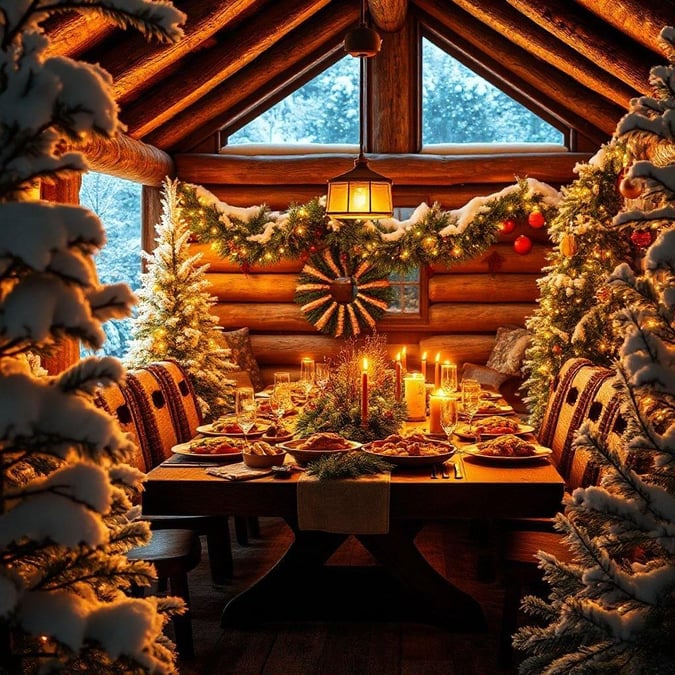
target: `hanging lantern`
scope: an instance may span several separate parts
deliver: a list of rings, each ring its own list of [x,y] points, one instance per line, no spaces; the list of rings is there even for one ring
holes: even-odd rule
[[[575,236],[570,233],[566,233],[562,238],[560,244],[560,250],[563,256],[567,257],[571,257],[575,255],[578,249],[578,247]]]
[[[546,222],[544,216],[541,211],[537,207],[528,215],[528,223],[532,228],[538,229],[544,226]]]
[[[511,218],[507,218],[502,221],[499,225],[499,229],[502,234],[508,234],[514,231],[516,224],[515,220]]]
[[[533,246],[532,241],[530,238],[524,235],[520,235],[514,242],[513,247],[517,254],[524,255],[530,252]]]

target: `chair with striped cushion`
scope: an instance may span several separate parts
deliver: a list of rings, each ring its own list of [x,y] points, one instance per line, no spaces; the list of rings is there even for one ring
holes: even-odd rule
[[[622,447],[621,438],[626,426],[621,413],[621,399],[615,384],[615,374],[612,370],[597,366],[585,359],[577,358],[566,361],[554,382],[552,391],[538,435],[539,442],[552,449],[551,459],[564,479],[568,494],[577,488],[597,484],[601,478],[600,467],[587,450],[574,446],[574,435],[584,422],[589,422],[593,431],[606,443],[612,444],[618,449]],[[536,587],[542,583],[536,552],[544,550],[565,561],[570,561],[570,552],[563,542],[561,535],[553,530],[551,519],[524,519],[517,522],[510,522],[503,535],[502,567],[504,575],[505,593],[500,640],[500,662],[504,665],[511,663],[512,653],[511,638],[517,627],[518,612],[524,587]]]

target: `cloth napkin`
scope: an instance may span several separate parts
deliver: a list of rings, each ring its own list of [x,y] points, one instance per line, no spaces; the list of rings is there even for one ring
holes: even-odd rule
[[[231,481],[240,481],[253,479],[272,474],[273,472],[271,468],[265,468],[261,469],[249,467],[244,462],[223,466],[206,468],[206,473]]]
[[[298,523],[300,530],[314,530],[337,533],[352,534],[386,534],[389,530],[390,494],[390,473],[384,473],[351,479],[332,479],[320,480],[314,476],[304,474],[299,478],[297,486],[297,501]]]

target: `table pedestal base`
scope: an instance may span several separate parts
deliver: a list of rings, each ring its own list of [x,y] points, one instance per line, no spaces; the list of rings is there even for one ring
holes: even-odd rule
[[[392,530],[387,535],[357,535],[358,539],[381,565],[365,567],[343,567],[324,564],[349,535],[300,531],[295,523],[289,522],[296,538],[286,553],[267,574],[250,587],[232,599],[225,607],[222,618],[222,627],[254,623],[269,620],[359,620],[433,623],[456,631],[481,632],[488,628],[480,604],[433,569],[414,544],[414,537],[422,526],[418,523],[392,524]]]

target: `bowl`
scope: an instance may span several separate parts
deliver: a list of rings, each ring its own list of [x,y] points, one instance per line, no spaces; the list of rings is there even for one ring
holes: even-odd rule
[[[287,453],[282,451],[276,454],[270,455],[257,455],[245,452],[243,454],[243,460],[246,465],[252,468],[269,468],[273,466],[279,466],[283,464]]]

